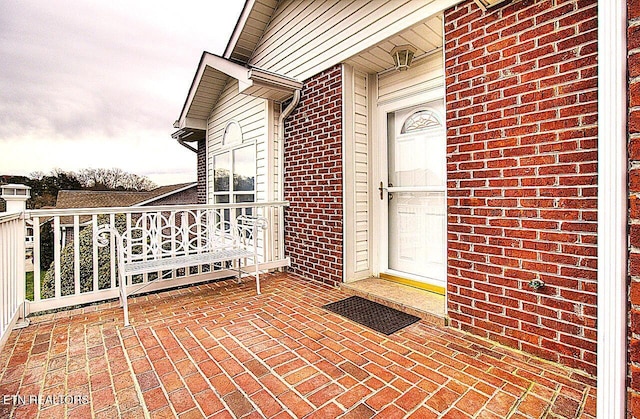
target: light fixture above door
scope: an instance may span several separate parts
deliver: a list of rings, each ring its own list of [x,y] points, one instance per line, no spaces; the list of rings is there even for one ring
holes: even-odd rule
[[[395,47],[391,50],[391,54],[394,62],[395,67],[398,71],[402,71],[407,70],[410,66],[416,52],[416,48],[411,45],[400,45]]]

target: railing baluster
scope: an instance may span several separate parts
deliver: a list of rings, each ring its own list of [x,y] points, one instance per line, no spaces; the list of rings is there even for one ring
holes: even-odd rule
[[[110,273],[111,277],[110,286],[112,289],[116,288],[116,249],[115,242],[116,238],[114,234],[109,234],[110,242],[109,250],[110,254]],[[110,214],[110,226],[116,228],[115,218],[115,214]]]
[[[157,235],[156,233],[156,241],[155,245],[158,247],[162,246],[162,241],[161,220],[161,213],[159,210],[156,214],[155,220],[156,224],[155,228],[158,233]],[[162,279],[162,271],[157,271],[157,276],[155,280]]]
[[[73,234],[74,256],[74,294],[78,296],[81,292],[80,275],[80,240],[79,219],[79,215],[73,215]]]
[[[99,262],[98,247],[96,243],[92,239],[92,259],[93,265],[92,263],[93,269],[93,292],[99,291]],[[97,214],[93,214],[91,219],[92,221],[92,225],[93,231],[96,231],[98,226]]]
[[[60,216],[54,216],[54,282],[54,292],[55,298],[60,298],[61,294],[61,254],[61,237],[60,220]]]
[[[125,231],[130,232],[132,228],[132,214],[127,212],[126,217],[126,224]],[[126,244],[127,248],[126,250],[128,254],[130,254],[132,249],[131,247],[131,243],[129,240]],[[126,278],[122,277],[124,278],[121,278],[122,281],[126,281]],[[145,275],[143,280],[147,281],[146,280],[146,274],[143,275]],[[133,278],[129,278],[130,281],[133,282]],[[144,248],[145,244],[143,244]]]
[[[40,217],[33,217],[33,231],[34,235],[33,252],[34,281],[34,302],[39,302],[41,299],[41,266],[40,268],[41,260],[41,246],[40,223]]]
[[[284,259],[285,255],[284,242],[284,207],[282,206],[278,208],[278,259]]]
[[[0,231],[0,243],[7,243],[8,245],[0,255],[0,266],[5,267],[0,272],[0,303],[3,305],[0,308],[0,330],[4,335],[6,326],[8,322],[6,321],[10,308],[7,303],[6,298],[6,293],[10,285],[10,274],[13,268],[13,264],[10,259],[9,251],[11,242],[10,241],[9,232],[12,227],[10,220],[2,224]]]

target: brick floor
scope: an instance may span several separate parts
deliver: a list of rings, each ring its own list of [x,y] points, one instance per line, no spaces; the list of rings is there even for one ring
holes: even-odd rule
[[[239,286],[229,280],[135,298],[130,303],[131,328],[122,327],[122,314],[115,302],[33,318],[31,327],[13,332],[0,355],[0,395],[42,396],[41,404],[4,397],[0,401],[0,417],[157,418],[167,417],[320,418],[344,417],[487,418],[595,417],[596,388],[594,378],[450,329],[419,322],[387,337],[322,309],[323,304],[347,297],[342,291],[285,274],[264,275],[263,294],[257,297],[251,280]],[[66,395],[66,403],[55,403],[51,396]]]

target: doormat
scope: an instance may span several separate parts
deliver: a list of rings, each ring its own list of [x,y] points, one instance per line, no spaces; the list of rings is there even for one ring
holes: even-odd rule
[[[322,307],[339,315],[377,331],[386,335],[390,335],[395,332],[420,320],[420,318],[363,298],[357,296],[354,296],[328,304]]]

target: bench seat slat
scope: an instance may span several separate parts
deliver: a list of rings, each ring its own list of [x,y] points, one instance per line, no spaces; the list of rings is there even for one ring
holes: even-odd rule
[[[156,258],[143,261],[131,262],[124,264],[123,269],[124,275],[132,275],[158,271],[163,270],[175,269],[198,265],[246,258],[254,256],[252,251],[247,250],[240,248],[235,249],[222,249],[211,252],[178,256],[172,256],[164,258]]]

